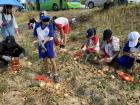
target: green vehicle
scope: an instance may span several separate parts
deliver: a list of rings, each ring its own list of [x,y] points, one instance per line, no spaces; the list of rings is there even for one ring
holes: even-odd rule
[[[38,11],[43,10],[56,10],[54,11],[65,9],[71,9],[80,8],[81,5],[80,0],[27,0],[28,2],[27,1],[27,6],[28,10],[40,10]]]

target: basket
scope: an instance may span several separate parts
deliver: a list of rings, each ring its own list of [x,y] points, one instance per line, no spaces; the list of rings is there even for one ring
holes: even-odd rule
[[[19,57],[13,57],[11,61],[11,64],[10,64],[12,71],[19,71],[21,68],[20,62],[19,61]]]

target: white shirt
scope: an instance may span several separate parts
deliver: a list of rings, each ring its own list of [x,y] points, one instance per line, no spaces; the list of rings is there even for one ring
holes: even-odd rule
[[[44,41],[45,39],[48,35],[50,30],[49,29],[47,26],[43,29],[41,27],[41,26],[37,28],[37,32],[39,41],[40,42]]]
[[[60,17],[54,20],[56,24],[59,24],[63,26],[61,27],[63,27],[69,23],[68,19],[64,17]]]
[[[95,46],[94,41],[94,39],[90,38],[89,41],[89,46],[88,44],[89,48],[92,48],[94,46],[95,51],[99,51],[100,49],[99,38],[97,44]]]
[[[118,51],[120,50],[120,46],[119,42],[120,42],[118,38],[113,36],[112,38],[112,42],[108,43],[105,41],[102,46],[102,47],[109,56],[112,57],[113,56],[113,52]]]
[[[11,14],[6,15],[5,13],[4,16],[8,24],[10,22],[13,17],[13,20],[14,28],[18,28],[18,26],[15,20],[15,19],[14,15],[12,18],[11,15]],[[2,13],[0,13],[0,26],[1,26],[3,22],[2,19]]]

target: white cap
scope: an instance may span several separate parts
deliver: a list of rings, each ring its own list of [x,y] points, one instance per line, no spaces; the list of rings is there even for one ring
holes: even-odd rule
[[[134,31],[135,32],[131,32],[128,34],[129,46],[130,47],[135,47],[137,44],[140,37],[140,34],[138,32]]]

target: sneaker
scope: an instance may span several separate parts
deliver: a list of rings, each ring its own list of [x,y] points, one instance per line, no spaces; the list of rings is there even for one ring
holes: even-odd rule
[[[51,72],[49,71],[44,74],[49,77],[51,76]]]
[[[126,69],[126,73],[130,75],[132,75],[132,70],[130,69]]]
[[[53,81],[56,83],[58,83],[59,82],[59,78],[58,74],[55,74],[53,77]]]

